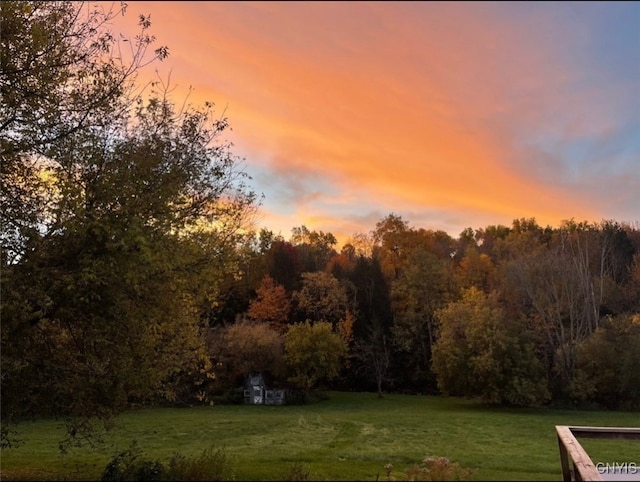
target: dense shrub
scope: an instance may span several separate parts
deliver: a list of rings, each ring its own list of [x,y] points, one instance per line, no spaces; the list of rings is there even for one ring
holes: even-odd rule
[[[124,481],[155,481],[167,479],[164,467],[160,461],[141,458],[142,452],[134,441],[131,448],[119,453],[108,463],[103,472],[101,480],[105,482]]]
[[[131,448],[116,455],[106,466],[100,480],[104,482],[127,481],[183,481],[206,480],[214,481],[225,480],[232,480],[234,476],[231,461],[223,449],[206,448],[200,455],[189,457],[176,453],[171,457],[166,465],[158,460],[152,460],[144,458],[140,449],[134,441]]]

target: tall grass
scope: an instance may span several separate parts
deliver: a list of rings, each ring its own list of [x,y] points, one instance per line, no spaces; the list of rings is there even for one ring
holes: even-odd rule
[[[375,394],[328,392],[330,399],[304,406],[214,406],[187,408],[150,408],[127,412],[117,419],[115,426],[96,447],[75,448],[62,455],[58,450],[58,442],[65,436],[62,422],[50,419],[22,423],[17,427],[24,442],[20,447],[2,450],[1,479],[58,479],[92,480],[99,479],[107,463],[118,453],[127,449],[135,439],[147,458],[167,462],[176,452],[193,458],[207,447],[216,446],[234,461],[233,473],[238,480],[280,480],[293,477],[297,471],[308,479],[351,480],[386,480],[385,466],[393,466],[389,476],[399,480],[406,479],[407,470],[418,465],[428,457],[445,457],[462,468],[472,470],[474,480],[561,480],[555,425],[640,426],[640,414],[627,412],[579,411],[539,409],[509,409],[487,408],[471,400],[405,395],[387,395],[380,400]],[[594,445],[594,462],[634,462],[640,465],[640,444],[634,441],[614,441],[606,444]]]

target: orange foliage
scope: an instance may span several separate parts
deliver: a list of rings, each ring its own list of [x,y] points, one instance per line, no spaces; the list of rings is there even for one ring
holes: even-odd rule
[[[288,322],[291,305],[288,294],[283,286],[277,284],[271,277],[267,275],[263,279],[261,284],[257,291],[257,297],[250,304],[247,315],[249,319],[269,324],[274,329],[282,333],[286,330],[287,322]]]

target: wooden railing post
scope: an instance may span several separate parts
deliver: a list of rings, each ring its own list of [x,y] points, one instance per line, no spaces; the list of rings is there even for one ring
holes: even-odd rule
[[[602,481],[603,477],[594,465],[591,459],[578,441],[576,435],[586,438],[615,439],[640,440],[640,428],[589,427],[573,426],[556,426],[559,448],[560,459],[563,479],[565,482],[574,481]]]
[[[556,426],[560,447],[564,447],[566,455],[566,467],[562,460],[563,457],[562,448],[560,454],[564,480],[572,480],[572,474],[573,480],[590,481],[601,481],[602,479],[599,473],[588,455],[572,433],[571,427],[565,426]],[[569,465],[569,456],[573,466],[573,474],[571,473]]]
[[[558,432],[557,436],[559,448],[561,466],[563,481],[566,482],[570,482],[573,480],[571,466],[570,468],[567,451],[561,438]]]

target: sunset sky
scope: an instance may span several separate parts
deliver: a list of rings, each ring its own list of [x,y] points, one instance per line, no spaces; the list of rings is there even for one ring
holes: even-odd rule
[[[369,232],[381,218],[392,212],[401,215],[412,227],[447,231],[454,238],[466,227],[478,228],[493,224],[511,225],[513,218],[535,217],[541,225],[557,226],[563,219],[598,221],[608,219],[635,223],[640,220],[640,2],[497,2],[128,2],[126,15],[115,20],[112,29],[132,37],[138,14],[150,14],[157,45],[168,45],[171,57],[146,69],[142,76],[170,78],[178,101],[192,85],[191,103],[215,102],[217,112],[226,114],[234,131],[226,137],[234,142],[234,153],[245,158],[245,169],[253,178],[251,186],[265,196],[258,224],[288,238],[294,225],[334,233],[342,243],[352,234]]]

